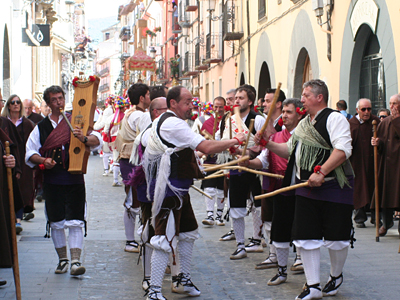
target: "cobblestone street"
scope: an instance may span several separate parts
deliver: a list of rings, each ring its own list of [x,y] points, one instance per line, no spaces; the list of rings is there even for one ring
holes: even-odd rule
[[[125,238],[123,223],[123,188],[111,186],[113,177],[102,177],[102,158],[90,156],[86,180],[88,212],[88,234],[85,239],[82,261],[87,271],[82,277],[71,277],[68,273],[59,275],[54,274],[54,269],[58,261],[51,240],[43,238],[45,231],[44,202],[36,203],[35,219],[22,223],[24,230],[18,238],[19,257],[21,278],[22,299],[114,299],[143,299],[144,292],[141,287],[142,269],[138,262],[138,254],[124,252]],[[245,299],[293,299],[298,295],[305,280],[304,275],[295,275],[289,270],[287,282],[277,287],[267,286],[267,281],[275,274],[276,270],[256,270],[254,265],[266,259],[268,251],[265,247],[263,253],[249,253],[248,258],[232,262],[228,257],[235,249],[235,241],[219,242],[218,238],[231,229],[229,224],[206,229],[200,222],[206,216],[203,196],[191,189],[192,202],[200,228],[200,239],[195,242],[192,265],[192,280],[202,293],[198,299],[206,300]],[[387,236],[380,239],[379,243],[375,242],[375,229],[368,221],[366,229],[356,229],[356,239],[355,248],[349,250],[348,259],[344,269],[344,282],[335,299],[398,299],[400,291],[399,282],[400,257],[399,250],[398,221],[388,232]],[[11,269],[0,269],[0,276],[8,281],[7,285],[0,288],[0,299],[15,299],[14,283]],[[329,275],[329,259],[327,249],[321,249],[321,283],[323,286]],[[171,294],[170,289],[171,276],[165,275],[163,288],[164,296],[170,299],[186,299],[185,295]],[[246,217],[246,238],[250,238],[252,231],[251,217]],[[289,264],[293,261],[294,255],[291,251]]]

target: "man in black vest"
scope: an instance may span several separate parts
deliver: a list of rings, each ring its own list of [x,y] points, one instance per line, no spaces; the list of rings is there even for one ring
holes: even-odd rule
[[[243,133],[237,135],[235,139],[220,141],[207,140],[192,131],[185,120],[191,117],[192,107],[192,95],[187,89],[181,86],[170,88],[167,98],[167,104],[168,110],[153,122],[148,143],[143,158],[143,164],[148,188],[147,192],[153,200],[152,213],[152,223],[155,233],[150,242],[154,248],[152,257],[150,287],[148,291],[148,300],[164,300],[161,290],[163,277],[168,261],[170,251],[175,257],[177,249],[180,261],[180,270],[179,279],[176,291],[191,296],[199,296],[200,292],[192,282],[190,274],[193,245],[198,236],[198,227],[191,204],[188,191],[193,182],[193,178],[202,178],[203,176],[198,166],[199,160],[195,155],[194,149],[206,154],[217,153],[240,143],[246,139]]]
[[[43,174],[44,181],[43,186],[43,195],[46,200],[46,214],[51,232],[51,236],[57,253],[59,257],[59,262],[55,270],[56,275],[67,272],[69,264],[67,252],[65,229],[69,228],[69,245],[71,256],[70,275],[81,275],[85,273],[85,268],[81,265],[80,258],[83,245],[83,234],[82,229],[85,225],[85,209],[86,205],[85,196],[85,187],[83,174],[72,174],[68,172],[69,164],[69,149],[71,133],[69,128],[60,111],[65,105],[65,94],[60,86],[51,86],[44,91],[44,99],[51,109],[52,113],[38,123],[29,136],[26,146],[25,162],[32,168],[38,165]],[[93,151],[100,147],[102,139],[99,133],[92,131],[90,135],[84,136],[81,129],[77,128],[73,130],[73,135]]]
[[[349,160],[352,152],[350,128],[348,121],[343,115],[327,107],[328,99],[328,89],[325,82],[317,79],[307,82],[303,85],[302,102],[308,114],[298,125],[292,136],[287,143],[277,143],[270,141],[265,146],[271,151],[285,158],[290,158],[282,187],[301,182],[308,182],[308,187],[296,189],[296,199],[295,216],[292,235],[293,241],[301,255],[307,282],[305,288],[296,298],[304,300],[315,299],[321,299],[323,295],[328,296],[335,295],[343,281],[342,271],[347,257],[348,248],[352,240],[353,174]],[[330,255],[331,265],[329,281],[321,291],[320,282],[320,248],[323,246],[327,247]]]
[[[249,244],[245,247],[245,239],[244,235],[245,231],[245,225],[244,218],[247,214],[247,199],[252,199],[251,197],[261,193],[261,187],[260,182],[255,174],[246,172],[240,172],[237,170],[230,170],[229,200],[230,214],[237,244],[237,249],[230,257],[230,259],[239,259],[247,257],[247,251],[256,252],[263,252],[263,248],[261,244],[262,233],[261,208],[261,201],[255,201],[252,211],[253,221],[253,236]],[[232,124],[231,126],[226,122],[222,140],[228,139],[230,134],[228,130],[232,129],[232,136],[238,135],[240,126],[245,134],[252,134],[249,143],[248,148],[254,145],[253,136],[262,126],[265,120],[262,116],[256,113],[253,109],[255,98],[255,91],[253,86],[245,85],[238,88],[235,95],[235,106],[239,106],[239,116],[233,115],[230,120]],[[249,133],[250,120],[254,119],[254,125],[253,132]],[[236,154],[243,154],[239,147]]]

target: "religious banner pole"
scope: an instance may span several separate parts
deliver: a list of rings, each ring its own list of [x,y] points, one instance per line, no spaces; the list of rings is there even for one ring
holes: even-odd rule
[[[375,185],[375,215],[376,235],[376,242],[379,242],[379,197],[378,176],[378,150],[376,145],[374,148],[374,165]],[[377,122],[378,121],[374,120],[372,121],[373,127],[373,133],[375,140],[377,137]]]

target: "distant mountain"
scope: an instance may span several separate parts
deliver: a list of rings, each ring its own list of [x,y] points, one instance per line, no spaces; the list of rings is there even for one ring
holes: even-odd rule
[[[92,19],[88,20],[89,32],[89,36],[91,37],[92,43],[93,45],[97,45],[103,39],[101,30],[103,30],[117,23],[118,23],[116,15],[111,17],[108,17],[96,19]]]

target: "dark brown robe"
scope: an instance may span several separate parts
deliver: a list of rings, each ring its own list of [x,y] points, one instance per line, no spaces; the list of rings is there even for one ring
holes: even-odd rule
[[[10,220],[9,199],[7,179],[7,173],[5,165],[4,166],[3,156],[5,153],[5,141],[9,141],[11,140],[4,131],[0,128],[0,268],[11,267],[12,263],[11,233]],[[15,175],[15,170],[13,170],[13,181],[14,201],[15,211],[18,211],[23,206],[21,197],[19,191],[18,184]],[[10,147],[12,155],[17,156],[16,151],[18,150],[13,143]]]
[[[371,138],[373,135],[372,129],[373,129],[372,121],[375,120],[379,123],[380,121],[378,117],[371,115],[370,119],[362,124],[360,122],[355,116],[349,120],[351,133],[353,150],[350,159],[355,175],[354,184],[354,195],[353,200],[355,209],[358,209],[367,205],[370,204],[373,196],[374,188],[374,151],[371,142]]]
[[[379,139],[379,143],[378,147],[379,153],[379,200],[381,208],[387,208],[396,210],[400,210],[400,134],[400,117],[394,119],[391,115],[381,121],[376,132]]]
[[[21,143],[18,144],[18,148],[20,156],[21,166],[22,172],[21,176],[19,180],[21,182],[20,186],[24,204],[24,213],[32,212],[34,208],[34,169],[30,168],[25,162],[26,144],[30,134],[36,124],[24,117],[22,119],[22,123],[17,126],[17,130],[21,139]]]
[[[31,116],[30,114],[27,118],[35,124],[36,124],[42,120],[44,118],[41,115],[33,112],[32,111]]]

